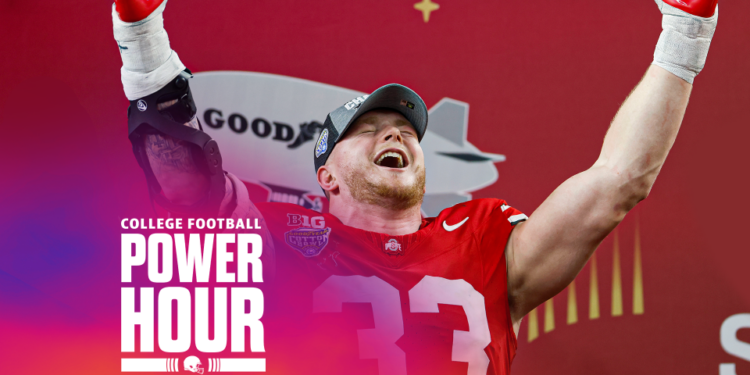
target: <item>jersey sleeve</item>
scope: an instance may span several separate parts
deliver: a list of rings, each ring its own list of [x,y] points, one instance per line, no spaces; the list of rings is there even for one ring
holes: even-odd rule
[[[485,277],[485,285],[490,285],[495,277],[506,281],[505,256],[504,251],[512,231],[517,224],[529,218],[519,210],[515,209],[503,200],[490,200],[488,203],[490,207],[485,208],[485,212],[482,224],[478,229],[476,233],[482,260]]]
[[[515,226],[515,225],[528,219],[527,215],[526,215],[519,210],[510,206],[507,202],[501,201],[500,209],[511,226]]]
[[[529,219],[526,215],[511,206],[503,200],[498,200],[493,202],[491,211],[487,215],[482,226],[477,233],[482,262],[484,294],[488,304],[496,315],[505,317],[500,323],[509,334],[505,339],[513,354],[517,347],[517,343],[510,314],[510,309],[508,297],[507,270],[505,251],[510,235],[517,224]]]

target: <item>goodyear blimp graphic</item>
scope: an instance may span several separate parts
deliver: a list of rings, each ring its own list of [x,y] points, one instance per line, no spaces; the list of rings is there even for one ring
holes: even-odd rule
[[[297,78],[263,73],[234,71],[197,72],[191,83],[200,119],[206,132],[219,143],[224,161],[224,168],[246,182],[266,188],[268,200],[294,203],[316,210],[323,209],[323,194],[316,180],[313,161],[314,148],[327,113],[364,93],[344,88]],[[444,208],[471,199],[471,192],[492,184],[498,179],[498,173],[494,163],[505,161],[505,156],[483,152],[467,141],[469,104],[448,98],[443,98],[429,110],[429,125],[421,144],[425,154],[426,172],[426,192],[422,209],[427,216],[435,216]]]

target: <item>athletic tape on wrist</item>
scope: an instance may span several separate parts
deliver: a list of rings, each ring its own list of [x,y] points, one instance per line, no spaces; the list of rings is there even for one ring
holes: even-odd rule
[[[121,77],[125,93],[129,100],[134,100],[152,94],[170,82],[185,69],[177,54],[171,50],[168,37],[163,25],[163,18],[162,14],[167,2],[166,0],[144,20],[131,23],[121,21],[113,3],[112,12],[114,37],[118,44],[123,64],[121,71]]]
[[[711,41],[717,25],[718,15],[718,5],[714,15],[708,19],[695,16],[673,7],[660,0],[655,0],[663,14],[662,25],[663,30],[656,47],[653,64],[659,66],[692,84],[696,76],[704,67]]]

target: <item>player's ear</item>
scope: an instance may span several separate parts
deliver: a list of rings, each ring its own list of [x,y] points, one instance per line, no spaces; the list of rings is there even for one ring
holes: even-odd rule
[[[322,189],[329,193],[339,188],[338,183],[336,178],[328,165],[323,165],[318,169],[317,174],[317,178],[318,182]]]

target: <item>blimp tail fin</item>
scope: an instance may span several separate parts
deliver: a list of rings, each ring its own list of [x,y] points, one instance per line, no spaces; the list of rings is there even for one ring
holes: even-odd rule
[[[448,98],[443,98],[428,111],[429,115],[428,130],[439,135],[462,148],[467,138],[468,115],[469,111],[469,104],[467,103]]]

